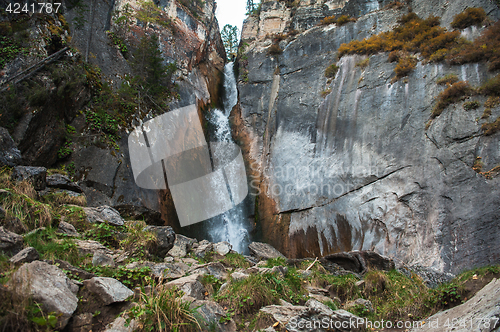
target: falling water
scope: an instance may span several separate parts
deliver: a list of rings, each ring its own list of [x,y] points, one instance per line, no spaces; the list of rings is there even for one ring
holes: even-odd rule
[[[207,230],[209,237],[212,242],[227,241],[233,246],[233,249],[241,253],[246,252],[250,239],[249,232],[251,227],[247,218],[245,211],[244,201],[232,209],[208,221]],[[224,73],[224,87],[223,110],[217,109],[213,109],[208,120],[213,130],[213,139],[218,142],[233,142],[229,120],[229,116],[232,109],[237,104],[237,92],[236,81],[233,70],[233,63],[230,63],[225,66]]]

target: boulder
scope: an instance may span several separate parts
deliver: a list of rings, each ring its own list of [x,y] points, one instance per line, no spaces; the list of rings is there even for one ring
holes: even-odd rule
[[[374,309],[372,304],[371,301],[360,298],[357,299],[353,301],[349,301],[345,304],[344,309],[347,310],[356,307],[361,306],[369,312],[372,313],[374,312]]]
[[[26,225],[18,218],[14,216],[12,216],[6,213],[3,218],[0,215],[0,219],[3,219],[2,223],[5,230],[7,230],[17,234],[21,234],[25,233],[28,229]],[[4,210],[1,208],[0,206],[0,210]]]
[[[112,256],[101,251],[95,251],[93,257],[92,262],[93,266],[105,266],[114,267],[117,265],[116,264]]]
[[[228,273],[224,265],[219,262],[211,262],[211,263],[196,269],[191,273],[195,274],[206,275],[211,275],[220,280],[224,280],[228,278]]]
[[[175,233],[172,227],[168,226],[148,226],[143,229],[146,231],[150,231],[156,234],[157,239],[155,249],[156,255],[160,257],[164,257],[169,251],[169,250],[173,248],[175,240]]]
[[[81,187],[77,184],[70,180],[67,176],[59,174],[54,174],[46,177],[46,185],[49,187],[63,189],[78,193],[83,193],[83,191]]]
[[[136,320],[130,320],[129,324],[125,318],[120,316],[116,318],[113,322],[107,325],[105,330],[103,331],[106,332],[131,332],[136,331],[139,327],[139,325]]]
[[[236,281],[244,280],[250,276],[250,274],[245,273],[236,271],[231,274],[232,279]]]
[[[92,313],[84,313],[73,317],[71,325],[71,332],[87,332],[92,330],[92,321],[93,317]]]
[[[73,225],[63,221],[61,221],[58,226],[57,232],[63,234],[74,237],[79,237],[81,236]]]
[[[250,251],[250,254],[255,257],[259,260],[265,260],[272,259],[280,257],[286,257],[269,244],[257,242],[251,242],[248,247]]]
[[[187,264],[180,262],[175,263],[160,263],[155,265],[152,269],[152,273],[154,277],[159,278],[171,278],[171,279],[183,277],[190,268]]]
[[[225,310],[217,303],[213,301],[197,300],[190,303],[190,308],[195,309],[202,321],[199,322],[203,330],[213,330],[225,332],[231,332],[236,331],[236,325],[232,318],[229,322],[223,323],[220,322],[220,318],[226,316]]]
[[[499,324],[498,319],[500,316],[500,279],[494,279],[466,302],[458,306],[438,313],[424,320],[421,326],[410,330],[412,332],[441,331],[465,332],[472,331],[498,331]],[[445,322],[449,322],[448,326],[444,326]]]
[[[366,273],[369,270],[383,270],[388,271],[394,269],[395,265],[393,260],[372,251],[353,251],[349,252],[345,252],[328,255],[320,259],[320,261],[326,268],[331,264],[336,265],[347,271],[362,274]]]
[[[203,240],[199,242],[197,247],[193,251],[196,256],[197,257],[202,258],[210,252],[213,248],[213,244],[211,243],[207,240]]]
[[[168,251],[168,255],[172,256],[173,257],[185,257],[190,250],[191,250],[191,246],[195,243],[196,243],[196,240],[187,237],[179,234],[175,234],[175,239],[173,247]]]
[[[22,265],[17,271],[13,273],[12,277],[8,284],[14,291],[23,296],[31,296],[33,300],[40,304],[46,313],[55,312],[59,315],[56,328],[61,329],[65,327],[70,318],[77,308],[78,302],[77,294],[78,288],[66,275],[62,270],[55,266],[41,261],[36,261]]]
[[[133,291],[128,288],[119,281],[113,278],[101,277],[95,277],[84,281],[84,286],[90,291],[98,296],[106,306],[107,305],[118,302],[122,302],[126,300],[130,297],[134,295]]]
[[[16,265],[19,265],[25,263],[29,263],[31,262],[39,259],[39,254],[35,248],[31,247],[28,247],[22,250],[14,256],[10,258],[10,262]]]
[[[219,242],[215,244],[214,244],[213,248],[215,252],[216,252],[220,255],[224,256],[228,254],[232,249],[232,245],[229,243],[225,241],[223,242]]]
[[[20,166],[15,166],[11,175],[11,180],[16,181],[28,181],[33,184],[34,189],[38,191],[46,189],[46,173],[47,169],[44,167]]]
[[[202,300],[204,299],[205,289],[199,280],[202,275],[196,274],[192,275],[173,280],[165,284],[166,287],[176,287],[184,292],[184,296],[182,297],[187,296],[191,297],[195,299]]]
[[[94,255],[93,254],[98,251],[111,255],[113,254],[113,252],[103,245],[96,241],[90,240],[83,240],[75,239],[74,241],[77,246],[80,256],[84,256],[88,254]]]
[[[87,220],[91,223],[102,223],[107,222],[113,225],[120,226],[124,225],[124,219],[120,216],[119,212],[110,206],[105,205],[98,207],[87,207],[83,208],[83,209],[87,216]]]
[[[24,240],[23,237],[15,233],[11,232],[7,230],[2,226],[0,226],[0,251],[7,252],[5,253],[15,254],[19,252],[22,248]]]
[[[13,167],[21,163],[22,159],[21,153],[14,142],[6,128],[0,127],[0,166],[6,166]]]
[[[117,205],[113,206],[120,214],[120,215],[128,220],[143,220],[149,225],[153,225],[162,226],[166,223],[162,218],[161,213],[141,206],[127,205]]]

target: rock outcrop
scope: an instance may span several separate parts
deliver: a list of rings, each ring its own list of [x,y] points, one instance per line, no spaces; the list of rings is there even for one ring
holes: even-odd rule
[[[336,52],[341,44],[392,29],[400,17],[408,12],[408,7],[384,8],[386,1],[302,1],[292,9],[280,1],[264,1],[259,15],[248,18],[243,27],[244,51],[239,61],[239,103],[232,111],[233,135],[240,142],[246,159],[251,188],[258,199],[257,209],[264,239],[290,258],[319,257],[338,252],[357,250],[372,250],[411,265],[418,265],[444,272],[456,272],[472,265],[486,265],[499,261],[500,247],[495,239],[500,233],[497,221],[499,206],[498,178],[487,178],[472,170],[476,157],[482,156],[488,170],[499,164],[498,135],[484,136],[481,130],[483,107],[468,112],[458,105],[450,107],[426,129],[436,96],[444,89],[435,83],[439,77],[452,74],[476,87],[492,77],[483,63],[450,66],[443,63],[418,62],[415,69],[406,79],[392,82],[395,64],[387,62],[387,54],[345,56],[338,60]],[[432,2],[419,0],[409,2],[415,13],[425,18],[431,14],[441,16],[441,24],[448,28],[454,16],[469,6],[481,6],[494,22],[500,17],[499,8],[491,1],[474,1]],[[358,20],[341,26],[334,24],[316,25],[326,16],[344,14],[354,17]],[[339,69],[334,79],[325,78],[325,68],[336,63]],[[461,32],[465,36],[477,35],[477,28],[468,28]],[[283,53],[268,54],[273,43]],[[499,106],[492,109],[492,118],[499,117]],[[284,34],[279,38],[269,38],[278,33]],[[367,66],[356,66],[363,60]],[[486,100],[478,98],[480,105]]]

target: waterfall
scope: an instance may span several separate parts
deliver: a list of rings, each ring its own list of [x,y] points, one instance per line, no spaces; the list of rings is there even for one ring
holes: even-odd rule
[[[232,248],[240,253],[245,253],[250,242],[250,237],[249,233],[251,226],[245,213],[244,202],[238,205],[223,214],[209,220],[206,226],[208,229],[206,230],[211,242],[227,241],[234,247]],[[208,120],[212,131],[211,135],[213,140],[217,142],[230,142],[234,143],[229,122],[229,116],[232,109],[236,104],[238,99],[236,81],[233,70],[234,63],[229,63],[225,66],[224,73],[224,87],[223,110],[215,109],[211,111]]]

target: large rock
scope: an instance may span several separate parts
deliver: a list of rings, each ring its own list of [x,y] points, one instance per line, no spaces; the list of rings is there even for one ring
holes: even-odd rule
[[[198,315],[203,319],[199,322],[203,330],[210,330],[211,327],[216,326],[216,331],[227,332],[231,332],[236,331],[236,325],[233,319],[231,319],[227,322],[223,323],[220,322],[220,318],[226,316],[226,311],[217,303],[213,301],[197,300],[190,303],[190,308],[195,309]]]
[[[95,277],[90,279],[83,282],[85,287],[90,291],[96,294],[102,301],[106,305],[118,302],[122,302],[126,300],[130,297],[134,295],[133,291],[128,288],[119,281],[113,278],[99,277]]]
[[[94,255],[95,252],[101,252],[110,255],[114,254],[113,253],[112,251],[100,243],[96,241],[92,240],[83,240],[75,239],[74,241],[78,249],[80,256],[84,256],[89,254]]]
[[[150,231],[156,234],[157,239],[155,247],[156,255],[160,257],[164,257],[174,245],[176,235],[172,227],[168,226],[148,226],[143,229],[146,231]]]
[[[31,247],[27,247],[19,252],[15,256],[11,257],[10,262],[16,265],[22,264],[24,263],[28,263],[39,259],[39,254],[37,250],[35,248]]]
[[[378,254],[372,251],[354,251],[350,252],[346,252],[328,255],[319,260],[325,265],[332,263],[337,265],[348,271],[361,274],[365,273],[369,270],[383,270],[388,271],[394,269],[395,265],[393,260]]]
[[[63,221],[60,221],[57,231],[59,233],[65,234],[69,236],[75,237],[79,237],[81,236],[73,225]]]
[[[175,263],[160,263],[155,265],[151,268],[152,270],[151,272],[155,278],[166,278],[173,279],[183,277],[190,268],[187,264],[180,262]]]
[[[226,241],[225,241],[214,244],[213,247],[214,251],[220,255],[224,256],[231,252],[232,248],[232,245]]]
[[[0,226],[0,251],[2,251],[8,253],[14,254],[20,251],[22,248],[24,240],[23,237],[15,233],[11,232],[7,230],[2,226]]]
[[[210,252],[211,252],[213,248],[213,244],[207,240],[203,240],[199,242],[197,247],[193,249],[193,252],[196,257],[203,258]]]
[[[14,181],[29,181],[33,186],[35,190],[44,190],[46,187],[46,173],[47,169],[44,167],[20,166],[16,166],[13,171],[10,178]]]
[[[169,282],[164,285],[169,288],[174,287],[181,290],[184,294],[182,297],[187,296],[195,299],[202,300],[204,299],[205,288],[204,287],[199,280],[201,275],[197,274],[194,274],[189,276],[183,277]]]
[[[114,262],[113,256],[102,252],[103,251],[95,251],[92,260],[92,265],[97,266],[106,266],[113,267],[113,269],[116,265],[115,260]]]
[[[46,260],[45,262],[56,266],[63,270],[68,271],[67,275],[71,278],[74,279],[80,279],[85,280],[93,278],[95,276],[94,274],[78,268],[73,266],[69,262],[62,260],[57,259],[52,261],[50,260]]]
[[[264,240],[290,258],[321,257],[332,253],[371,249],[411,266],[418,264],[444,272],[455,273],[473,265],[491,265],[493,257],[500,256],[498,217],[500,210],[500,188],[497,178],[489,179],[471,169],[477,157],[482,157],[483,170],[489,171],[499,164],[498,134],[484,137],[481,125],[487,121],[491,123],[500,116],[500,107],[493,107],[489,121],[482,119],[486,97],[474,96],[481,106],[471,112],[462,108],[462,101],[449,107],[426,128],[437,97],[446,87],[435,84],[438,78],[451,74],[477,88],[495,74],[489,72],[485,63],[450,66],[444,63],[419,62],[406,79],[391,83],[396,63],[387,62],[387,53],[368,56],[351,55],[337,59],[335,53],[341,44],[391,30],[406,10],[382,9],[385,2],[370,1],[301,1],[286,24],[300,33],[280,42],[281,55],[269,56],[270,38],[259,40],[259,29],[269,24],[278,7],[271,2],[262,6],[259,17],[245,22],[242,35],[254,40],[245,49],[245,61],[240,62],[238,89],[239,103],[232,113],[233,134],[240,143],[254,181],[252,186],[258,194],[258,212]],[[412,1],[413,10],[424,18],[431,14],[443,17],[444,26],[468,6],[482,6],[493,20],[499,19],[500,9],[490,0],[426,1]],[[342,26],[334,25],[316,26],[317,21],[332,14],[360,15],[356,21]],[[325,78],[325,69],[335,62],[339,68],[335,78]],[[367,58],[369,62],[365,69],[355,65]],[[283,8],[276,16],[281,21],[288,9]],[[467,28],[462,35],[471,35],[476,28]]]
[[[61,329],[65,327],[68,321],[77,308],[78,300],[77,296],[78,288],[66,275],[62,270],[55,266],[41,261],[36,261],[22,266],[12,275],[9,285],[14,291],[25,296],[31,296],[33,300],[40,304],[46,313],[54,312],[58,315],[57,328]]]
[[[103,223],[107,222],[113,225],[120,226],[124,225],[124,219],[120,215],[118,211],[113,208],[109,206],[105,205],[105,206],[98,207],[92,208],[94,207],[87,207],[83,208],[84,212],[86,213],[87,219],[90,223]]]
[[[145,207],[125,204],[123,205],[117,205],[113,206],[120,214],[124,218],[128,220],[143,220],[149,225],[154,225],[161,226],[165,224],[165,222],[162,218],[161,213],[147,208]]]
[[[250,251],[250,254],[260,260],[264,259],[265,260],[277,258],[282,257],[282,258],[286,257],[269,244],[265,243],[255,242],[251,242],[248,247]]]
[[[18,165],[22,160],[21,153],[14,142],[6,128],[0,127],[0,166],[7,166],[12,167]]]
[[[466,302],[456,307],[438,313],[428,318],[423,322],[421,327],[412,329],[411,332],[437,331],[437,330],[445,332],[452,331],[457,332],[480,331],[498,331],[499,323],[498,319],[500,316],[500,279],[494,279]],[[445,325],[446,321],[450,324]]]
[[[108,325],[104,331],[105,332],[133,332],[140,327],[136,320],[132,319],[127,324],[127,320],[123,317],[122,318],[121,316],[116,318],[113,322]]]
[[[60,174],[54,174],[46,177],[46,185],[49,187],[63,189],[78,193],[83,193],[83,192],[82,188],[75,183],[71,181],[68,177]]]
[[[180,234],[175,234],[175,239],[173,247],[169,250],[168,255],[172,256],[173,257],[185,257],[187,254],[191,249],[191,247],[196,241],[195,239],[189,238]]]

